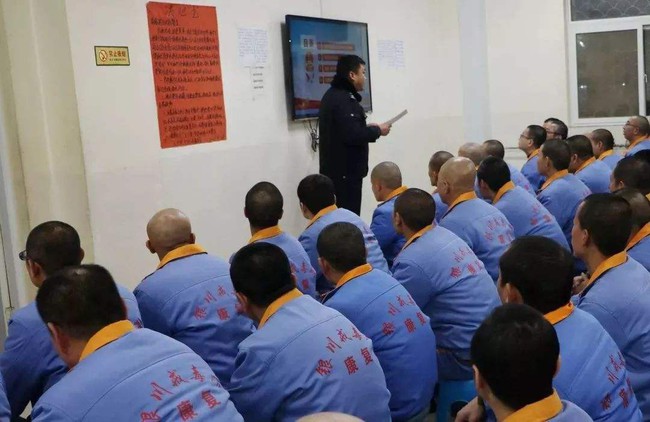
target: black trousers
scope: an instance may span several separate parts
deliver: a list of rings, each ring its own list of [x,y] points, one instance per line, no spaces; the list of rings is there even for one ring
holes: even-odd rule
[[[360,216],[363,178],[344,176],[342,177],[337,177],[332,179],[335,187],[337,207],[338,207],[347,209]]]

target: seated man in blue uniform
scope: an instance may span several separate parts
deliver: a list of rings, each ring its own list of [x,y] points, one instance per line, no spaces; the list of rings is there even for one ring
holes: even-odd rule
[[[147,249],[158,256],[160,262],[157,269],[140,283],[134,292],[139,304],[145,326],[175,339],[186,345],[204,359],[227,388],[234,367],[238,344],[252,333],[254,327],[250,320],[239,313],[236,299],[229,273],[229,264],[222,259],[209,255],[196,241],[189,218],[178,209],[164,209],[155,214],[147,225]]]
[[[522,133],[519,138],[518,145],[519,149],[526,153],[527,159],[526,163],[522,167],[521,172],[528,180],[535,191],[537,191],[541,187],[545,180],[545,176],[539,172],[537,162],[539,159],[540,150],[543,144],[546,140],[547,133],[543,127],[536,125],[529,125]]]
[[[133,324],[128,320],[114,281],[107,270],[97,265],[84,265],[67,268],[47,279],[38,293],[36,300],[38,311],[50,332],[54,346],[61,358],[71,370],[66,376],[43,395],[34,408],[33,421],[165,421],[178,420],[211,421],[216,420],[243,421],[230,399],[227,392],[220,384],[205,361],[183,344],[146,328],[135,330]]]
[[[594,155],[598,160],[604,162],[612,171],[616,165],[622,158],[622,155],[614,153],[615,141],[613,135],[608,129],[596,129],[587,135],[591,142]]]
[[[439,151],[434,153],[429,162],[428,169],[428,175],[430,180],[431,186],[435,188],[434,192],[432,194],[436,208],[436,222],[440,221],[446,212],[448,207],[442,200],[439,193],[437,192],[438,180],[438,175],[443,164],[447,162],[447,161],[455,156],[447,151]]]
[[[509,163],[507,163],[510,173],[511,180],[515,185],[520,187],[530,194],[534,196],[536,193],[527,178],[515,167]],[[505,149],[502,143],[498,140],[492,139],[484,142],[482,146],[487,157],[494,157],[502,159],[500,160],[505,160]]]
[[[639,115],[630,117],[623,127],[623,135],[627,142],[627,148],[624,153],[625,158],[633,155],[640,151],[650,149],[650,124],[648,120],[645,116],[637,116]]]
[[[650,163],[635,156],[624,158],[618,162],[611,175],[610,184],[610,191],[614,192],[624,187],[638,189],[645,197],[650,197]]]
[[[633,217],[630,239],[626,247],[626,251],[629,257],[634,259],[646,268],[650,272],[650,203],[645,196],[635,189],[629,188],[624,188],[614,192],[614,195],[624,198],[630,205]]]
[[[609,194],[595,194],[588,197],[581,206],[576,216],[573,231],[573,246],[574,254],[586,263],[590,278],[576,289],[579,293],[574,302],[577,307],[592,314],[596,318],[615,341],[622,353],[630,379],[645,421],[650,420],[650,312],[650,273],[640,264],[625,253],[632,227],[632,214],[631,207],[625,199]]]
[[[371,183],[374,196],[376,200],[380,203],[374,211],[370,228],[375,235],[383,252],[389,267],[391,267],[395,257],[403,247],[405,240],[402,236],[396,233],[392,223],[392,218],[394,207],[394,203],[398,196],[408,188],[402,185],[402,177],[400,169],[395,163],[389,162],[382,162],[373,168],[371,175]]]
[[[602,161],[596,160],[592,149],[592,145],[589,139],[584,135],[575,135],[568,138],[566,141],[569,147],[571,156],[568,170],[586,185],[590,189],[592,193],[605,193],[609,192],[609,187],[611,171],[610,167]]]
[[[557,140],[551,140],[546,142],[542,148],[538,162],[538,169],[547,179],[542,186],[538,194],[537,198],[556,219],[562,230],[568,243],[571,244],[571,232],[573,225],[573,219],[579,205],[591,192],[585,184],[573,175],[568,172],[571,156],[569,147],[565,141]]]
[[[13,415],[17,417],[22,414],[29,402],[34,405],[45,391],[61,379],[67,371],[66,365],[59,358],[53,347],[48,330],[38,314],[35,301],[13,313],[8,325],[8,335],[5,341],[4,351],[0,356],[0,368],[7,391],[7,395]],[[39,289],[48,276],[65,267],[80,264],[84,258],[84,254],[77,231],[71,225],[58,221],[49,221],[36,226],[28,235],[25,250],[18,255],[25,263],[26,269],[32,283]],[[142,326],[141,316],[134,296],[127,288],[118,285],[118,291],[126,307],[129,319],[137,326]]]
[[[436,343],[429,319],[421,310],[402,285],[389,275],[374,269],[367,263],[363,235],[357,227],[349,223],[340,222],[329,225],[320,234],[317,245],[320,263],[324,276],[337,287],[322,300],[324,304],[340,312],[356,326],[361,333],[372,340],[374,351],[385,374],[387,386],[391,394],[390,405],[392,420],[396,422],[405,421],[423,421],[428,412],[437,379],[437,365],[435,357]]]
[[[481,262],[463,240],[448,230],[434,223],[435,203],[429,194],[419,189],[408,189],[397,199],[395,206],[394,223],[397,231],[403,234],[407,241],[404,248],[395,260],[393,271],[394,278],[403,285],[415,302],[430,319],[432,329],[436,336],[439,380],[471,380],[472,374],[469,356],[469,347],[472,335],[485,317],[499,302],[495,285]]]
[[[477,172],[477,176],[483,197],[491,201],[493,206],[503,213],[513,227],[515,238],[531,235],[537,235],[547,237],[557,242],[568,250],[571,250],[566,239],[556,220],[537,199],[511,181],[509,167],[506,162],[499,158],[488,157],[480,165]]]
[[[556,332],[551,324],[536,310],[526,305],[518,304],[507,304],[496,309],[481,325],[472,339],[471,350],[476,388],[480,397],[487,403],[494,412],[497,422],[540,421],[575,422],[591,422],[592,418],[575,404],[569,401],[562,400],[553,387],[553,379],[560,368],[560,346]],[[462,413],[456,420],[469,421]]]
[[[278,224],[283,214],[283,196],[276,186],[268,182],[259,182],[250,189],[246,196],[244,214],[249,221],[251,236],[248,244],[262,241],[274,244],[282,249],[290,260],[292,271],[297,277],[297,288],[303,293],[312,297],[316,297],[316,271],[312,266],[308,256],[301,244],[295,237],[281,230]]]
[[[316,280],[317,289],[320,294],[325,293],[334,287],[323,277],[318,264],[318,256],[316,245],[319,234],[326,226],[335,222],[349,222],[356,225],[363,233],[368,257],[368,262],[375,268],[389,273],[388,265],[375,235],[359,216],[346,209],[337,207],[334,186],[331,180],[326,176],[319,174],[314,174],[306,177],[300,182],[297,190],[301,211],[304,217],[310,221],[307,227],[299,237],[300,242],[307,253],[313,266],[317,273]]]
[[[442,166],[439,177],[439,190],[442,200],[450,207],[439,224],[457,235],[466,242],[483,264],[494,281],[498,279],[498,259],[514,238],[513,228],[501,211],[482,200],[478,199],[474,191],[474,182],[476,178],[476,170],[473,163],[465,158],[455,158],[450,160]]]
[[[269,243],[260,242],[246,246],[236,253],[232,261],[231,276],[243,311],[259,325],[257,331],[240,343],[236,369],[233,375],[230,391],[233,401],[246,421],[264,422],[271,421],[294,421],[304,416],[327,411],[340,412],[359,417],[364,421],[390,422],[389,400],[390,396],[382,369],[372,347],[372,341],[339,312],[321,304],[297,290],[288,259],[281,249]]]

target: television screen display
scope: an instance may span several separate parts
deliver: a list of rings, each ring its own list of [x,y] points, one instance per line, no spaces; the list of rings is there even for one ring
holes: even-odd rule
[[[360,93],[363,99],[361,104],[366,111],[372,111],[371,83],[368,47],[368,39],[367,24],[361,23],[317,18],[287,15],[286,22],[289,43],[292,92],[292,107],[294,120],[318,117],[320,100],[329,87],[336,72],[336,66],[339,57],[345,55],[359,55],[366,63],[366,69],[367,79],[364,91]]]

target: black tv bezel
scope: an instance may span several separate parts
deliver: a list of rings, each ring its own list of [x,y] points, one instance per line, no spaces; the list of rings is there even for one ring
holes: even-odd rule
[[[301,121],[318,119],[318,114],[312,116],[296,117],[294,84],[293,63],[293,57],[291,49],[291,31],[290,20],[303,20],[314,21],[324,23],[339,23],[359,25],[365,27],[366,37],[366,49],[368,56],[365,60],[366,64],[366,87],[361,95],[367,96],[369,103],[369,107],[363,109],[367,113],[372,113],[373,109],[371,76],[370,55],[368,29],[368,24],[363,22],[349,21],[315,17],[287,14],[289,15],[285,15],[286,37],[286,42],[289,64],[289,69],[290,101],[291,105],[292,121]]]

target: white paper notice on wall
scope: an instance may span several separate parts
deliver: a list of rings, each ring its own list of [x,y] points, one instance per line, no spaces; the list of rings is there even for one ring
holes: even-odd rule
[[[379,40],[377,49],[380,67],[395,69],[401,69],[405,68],[404,49],[404,42],[400,40]]]
[[[245,28],[239,27],[238,32],[239,58],[241,67],[267,66],[269,54],[269,44],[268,31],[256,28]]]

